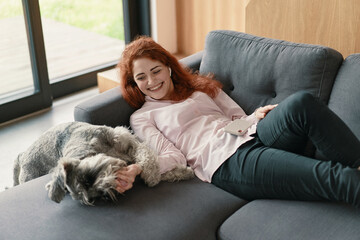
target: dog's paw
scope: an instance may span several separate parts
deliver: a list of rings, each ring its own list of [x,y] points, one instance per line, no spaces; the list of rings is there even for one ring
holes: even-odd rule
[[[140,176],[141,176],[142,180],[143,179],[147,186],[152,187],[156,186],[161,180],[161,178],[160,174],[150,174],[147,172],[145,172],[143,171]]]
[[[141,167],[142,171],[140,175],[140,176],[149,187],[153,187],[158,184],[161,180],[160,170],[159,166],[155,160],[155,158],[149,158],[148,161],[138,162],[136,163]]]
[[[51,182],[47,183],[45,187],[48,192],[48,196],[51,200],[57,202],[55,203],[60,203],[63,199],[66,193],[66,189],[56,183],[55,181],[49,181]]]
[[[193,169],[192,169],[189,167],[178,166],[176,167],[170,171],[167,172],[161,175],[161,181],[174,182],[184,180],[188,180],[194,178],[195,175]]]
[[[155,153],[144,143],[139,143],[133,156],[134,159],[137,164],[141,167],[142,171],[140,176],[149,187],[153,187],[159,183],[161,179],[160,168],[157,161],[157,157]]]

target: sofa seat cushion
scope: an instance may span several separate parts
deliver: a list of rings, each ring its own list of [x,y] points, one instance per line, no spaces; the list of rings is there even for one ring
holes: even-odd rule
[[[64,200],[59,205],[48,198],[44,186],[50,179],[49,174],[0,193],[0,239],[34,239],[38,240],[47,239],[88,239],[167,239],[216,239],[216,233],[218,228],[229,216],[246,203],[246,202],[212,185],[196,179],[174,183],[161,183],[153,188],[146,187],[141,181],[137,181],[133,189],[127,192],[124,196],[119,195],[118,202],[98,201],[95,206],[85,206],[74,200],[67,194]]]
[[[286,240],[290,239],[294,240],[298,239],[305,240],[317,239],[337,240],[360,239],[360,211],[351,206],[347,205],[318,202],[285,201],[277,200],[257,200],[249,203],[240,209],[233,215],[220,227],[219,234],[219,238],[229,240],[236,239],[271,239]]]
[[[220,30],[210,32],[207,36],[200,69],[200,73],[205,74],[211,72],[215,74],[215,78],[224,84],[224,91],[242,107],[247,114],[251,114],[257,107],[272,104],[278,103],[288,96],[300,90],[307,90],[322,101],[327,102],[338,70],[343,60],[342,55],[335,50],[327,47],[315,45],[293,43],[285,41],[259,37],[239,32]]]

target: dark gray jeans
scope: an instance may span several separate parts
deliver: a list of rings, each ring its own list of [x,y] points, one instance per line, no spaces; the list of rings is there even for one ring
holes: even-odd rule
[[[214,174],[212,180],[213,184],[244,199],[250,200],[262,198],[308,200],[329,200],[349,203],[360,208],[360,173],[357,169],[360,163],[360,142],[340,118],[336,115],[324,104],[316,100],[311,94],[304,92],[299,92],[292,95],[283,101],[262,120],[258,124],[256,138],[241,146]],[[318,160],[301,155],[307,145],[309,139],[327,160]]]

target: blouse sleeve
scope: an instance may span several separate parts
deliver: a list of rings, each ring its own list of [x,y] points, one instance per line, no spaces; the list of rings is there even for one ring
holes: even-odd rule
[[[141,140],[147,143],[158,155],[158,161],[160,168],[160,173],[162,174],[171,170],[179,165],[185,166],[187,165],[187,161],[185,157],[179,149],[175,147],[173,143],[168,140],[157,128],[153,122],[145,117],[138,115],[133,114],[130,119],[130,124],[132,129],[137,137]]]
[[[246,114],[242,108],[232,99],[222,90],[221,90],[217,96],[213,99],[214,101],[223,112],[225,116],[232,120],[238,119],[242,119],[255,123],[256,123],[260,120],[255,116],[255,112],[250,115],[246,115]]]

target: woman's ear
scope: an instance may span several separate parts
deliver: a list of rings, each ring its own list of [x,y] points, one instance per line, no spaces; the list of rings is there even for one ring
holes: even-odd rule
[[[169,66],[169,72],[171,78],[171,68]]]

